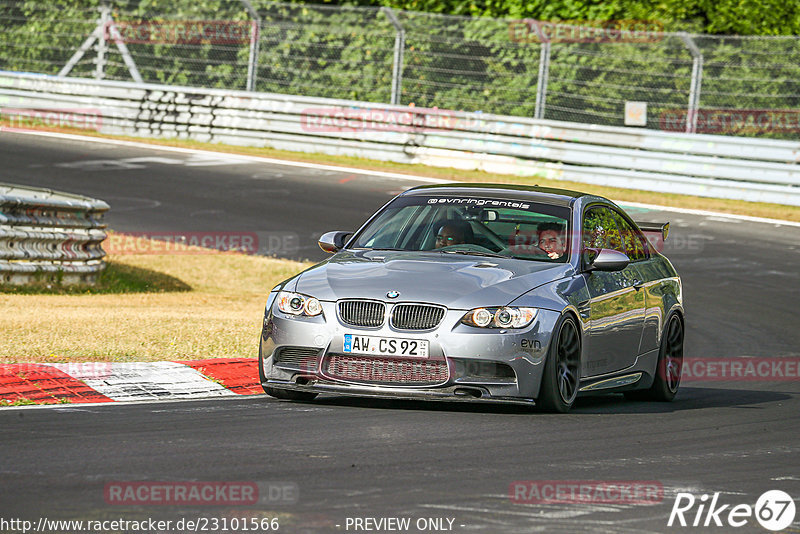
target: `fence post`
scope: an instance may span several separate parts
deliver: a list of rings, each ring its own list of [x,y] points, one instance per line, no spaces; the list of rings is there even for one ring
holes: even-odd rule
[[[551,47],[551,43],[549,42],[542,42],[540,53],[539,69],[537,83],[536,99],[535,103],[534,118],[543,120],[546,106],[546,96],[548,81]]]
[[[261,23],[261,19],[249,0],[240,0],[247,10],[252,19],[250,45],[248,61],[248,68],[246,86],[246,91],[255,91],[257,76],[259,47]]]
[[[702,53],[690,35],[682,31],[679,35],[682,40],[692,55],[693,62],[686,125],[686,133],[696,133],[702,80],[703,58]]]
[[[402,82],[403,60],[405,41],[405,32],[399,20],[392,9],[387,7],[380,8],[386,15],[396,30],[394,49],[391,94],[391,105],[400,105]]]
[[[106,34],[111,20],[110,9],[105,3],[99,7],[101,16],[97,36],[96,52],[97,52],[95,61],[96,65],[95,72],[95,79],[102,80],[105,75],[106,56],[108,49]]]
[[[93,31],[82,44],[80,48],[74,53],[57,75],[59,77],[67,76],[96,40],[97,56],[95,60],[96,65],[95,78],[100,79],[104,78],[105,56],[108,50],[108,41],[105,36],[114,41],[134,81],[143,84],[143,80],[118,28],[110,13],[108,6],[104,5],[100,7],[101,15],[97,25]]]

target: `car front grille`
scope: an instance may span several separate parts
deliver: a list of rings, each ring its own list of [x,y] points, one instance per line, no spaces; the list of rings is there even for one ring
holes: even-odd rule
[[[328,377],[339,380],[367,384],[421,386],[442,384],[448,380],[449,376],[447,361],[437,360],[407,359],[331,354],[325,357],[322,366],[322,373]]]
[[[291,369],[310,371],[316,371],[317,365],[317,359],[321,351],[319,348],[286,346],[278,349],[274,357],[274,365],[281,367]]]
[[[379,327],[383,324],[385,315],[385,304],[377,301],[359,300],[347,300],[338,302],[339,316],[343,323],[354,326],[365,327]]]
[[[394,328],[408,330],[426,330],[435,328],[441,322],[445,313],[445,309],[439,306],[435,306],[422,304],[397,304],[392,311],[391,323]]]

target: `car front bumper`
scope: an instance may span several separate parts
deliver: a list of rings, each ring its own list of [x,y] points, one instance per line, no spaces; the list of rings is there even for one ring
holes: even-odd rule
[[[386,398],[461,401],[485,401],[532,404],[538,393],[553,328],[559,317],[558,311],[539,310],[533,323],[524,329],[485,329],[467,326],[459,322],[467,310],[448,310],[439,326],[430,331],[399,331],[385,324],[381,328],[369,329],[351,327],[341,322],[336,315],[336,302],[322,302],[324,315],[312,318],[287,316],[278,311],[269,310],[265,317],[260,346],[262,385],[276,389]],[[391,338],[429,341],[429,361],[447,365],[447,377],[435,384],[419,384],[400,381],[373,382],[356,378],[341,379],[325,372],[325,358],[342,355],[345,333]],[[313,355],[300,365],[287,365],[275,359],[281,348],[300,348]],[[368,355],[352,355],[361,358],[375,358]],[[492,373],[502,367],[503,373]]]

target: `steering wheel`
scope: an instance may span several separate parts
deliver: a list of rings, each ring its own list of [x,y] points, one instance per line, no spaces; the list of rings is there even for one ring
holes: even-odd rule
[[[544,250],[537,246],[532,245],[528,244],[518,244],[516,245],[511,245],[508,249],[514,256],[531,257],[538,257],[545,256],[549,257],[548,253]]]

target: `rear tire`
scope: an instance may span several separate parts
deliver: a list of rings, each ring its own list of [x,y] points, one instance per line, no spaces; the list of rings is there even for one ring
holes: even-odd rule
[[[550,349],[546,360],[539,397],[536,402],[544,412],[565,413],[569,411],[578,393],[580,377],[581,353],[581,347],[580,332],[574,319],[569,315],[564,315],[554,330],[554,334],[550,343]]]
[[[669,402],[673,400],[679,388],[683,359],[683,345],[684,333],[683,324],[678,314],[672,314],[669,319],[663,335],[656,370],[656,375],[652,386],[646,390],[626,392],[625,397],[630,400],[645,400],[661,402]]]

